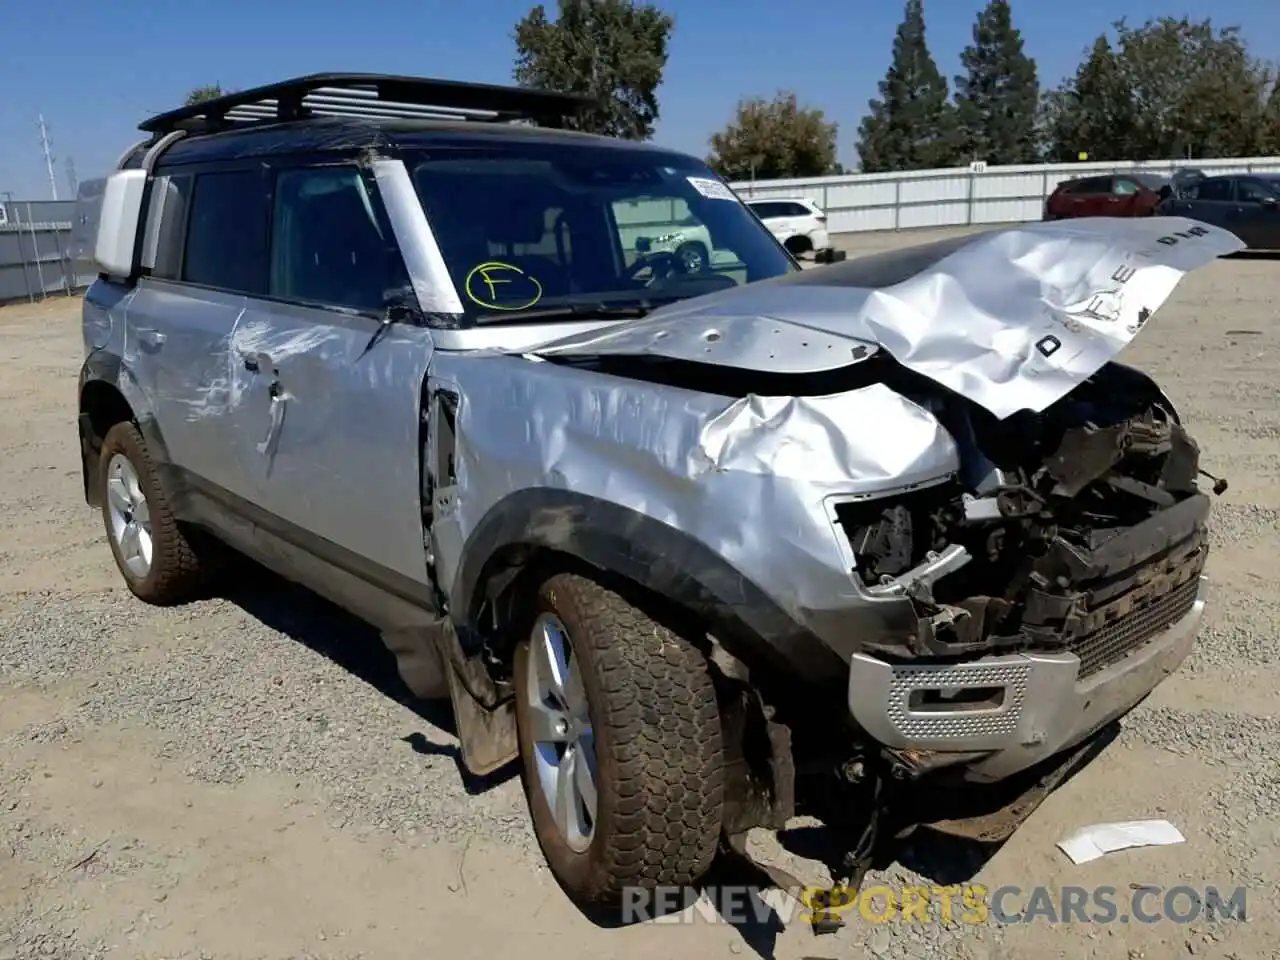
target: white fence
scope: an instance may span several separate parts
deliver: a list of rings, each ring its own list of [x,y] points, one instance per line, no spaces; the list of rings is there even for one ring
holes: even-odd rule
[[[1280,157],[1263,157],[1134,163],[1126,161],[1028,165],[990,166],[979,172],[961,168],[895,173],[861,174],[818,178],[775,180],[731,184],[743,199],[802,195],[819,204],[827,213],[829,230],[835,233],[1024,222],[1041,219],[1044,201],[1061,181],[1075,177],[1110,174],[1128,171],[1166,174],[1180,168],[1195,168],[1209,175],[1252,172],[1280,172]]]

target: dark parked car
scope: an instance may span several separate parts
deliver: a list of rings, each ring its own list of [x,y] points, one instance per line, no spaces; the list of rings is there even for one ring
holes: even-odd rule
[[[1170,193],[1169,179],[1156,174],[1140,173],[1086,177],[1063,181],[1045,201],[1043,220],[1052,220],[1091,216],[1128,217],[1150,216],[1164,197]]]
[[[1280,250],[1280,173],[1256,173],[1202,177],[1182,188],[1160,205],[1158,213],[1191,218],[1225,228],[1235,234],[1251,249]]]

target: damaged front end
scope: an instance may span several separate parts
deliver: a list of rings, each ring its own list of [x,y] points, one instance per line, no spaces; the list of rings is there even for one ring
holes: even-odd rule
[[[485,492],[460,520],[458,542],[476,542],[481,518],[517,480],[553,506],[494,540],[518,566],[531,543],[574,555],[675,602],[715,648],[726,755],[725,831],[730,847],[745,858],[744,835],[752,827],[780,828],[798,811],[863,818],[846,865],[855,881],[868,866],[877,840],[904,826],[904,813],[983,840],[1002,839],[1099,741],[1100,736],[1183,662],[1193,644],[1205,606],[1208,497],[1199,487],[1199,452],[1168,398],[1148,377],[1115,361],[1185,274],[1241,247],[1227,231],[1172,218],[1035,224],[869,257],[691,299],[645,317],[524,349],[468,397],[472,449],[459,463],[503,462],[502,491]],[[960,795],[1009,788],[1014,797],[998,809],[975,812]],[[470,358],[456,356],[448,374],[468,382]],[[902,799],[909,794],[937,798],[925,811]],[[464,556],[456,583],[474,583]]]
[[[857,575],[869,593],[890,592],[909,598],[918,617],[912,634],[871,640],[853,658],[849,694],[851,715],[878,743],[905,754],[916,771],[964,760],[973,779],[1001,779],[1064,749],[1133,705],[1158,680],[1085,696],[1078,692],[1159,640],[1167,641],[1175,660],[1183,644],[1170,640],[1169,630],[1198,614],[1203,602],[1208,497],[1198,488],[1199,452],[1168,401],[1146,376],[1111,363],[1043,413],[1026,412],[1001,421],[955,396],[938,403],[936,413],[962,446],[964,471],[952,481],[885,502],[841,504],[836,510],[855,557]]]
[[[1111,365],[1049,411],[1001,422],[970,408],[956,417],[940,416],[962,440],[967,477],[896,499],[890,507],[878,501],[839,504],[836,511],[856,558],[858,576],[871,593],[890,592],[911,598],[921,616],[918,633],[905,645],[869,644],[867,652],[903,657],[960,657],[1014,650],[1053,652],[1080,647],[1081,639],[1126,616],[1120,607],[1096,608],[1101,595],[1085,586],[1106,579],[1105,598],[1127,598],[1127,611],[1141,608],[1143,599],[1171,592],[1195,580],[1203,563],[1202,534],[1208,501],[1195,483],[1200,472],[1198,447],[1154,386],[1133,371]],[[1085,657],[1090,673],[1109,657],[1100,650]],[[1116,581],[1135,563],[1143,567],[1141,580]],[[1173,544],[1191,541],[1187,551],[1169,551]]]

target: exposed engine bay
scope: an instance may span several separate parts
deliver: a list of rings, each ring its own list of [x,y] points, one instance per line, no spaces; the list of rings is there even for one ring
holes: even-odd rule
[[[942,400],[921,398],[963,446],[966,477],[900,497],[893,503],[842,504],[838,514],[857,559],[857,573],[869,589],[900,578],[922,617],[922,631],[910,649],[915,655],[946,658],[1019,650],[1056,651],[1081,646],[1082,676],[1125,654],[1129,644],[1117,636],[1095,651],[1085,640],[1139,613],[1143,622],[1125,631],[1133,644],[1180,616],[1190,604],[1207,553],[1203,535],[1208,500],[1198,488],[1199,450],[1164,396],[1142,373],[1111,363],[1062,400],[1039,414],[1026,411],[1002,421],[953,395]],[[902,577],[915,567],[925,572],[918,578]],[[1225,491],[1224,481],[1214,481],[1214,493]],[[880,653],[901,657],[897,647]]]
[[[962,471],[945,482],[897,495],[840,503],[835,512],[855,556],[855,574],[870,593],[907,595],[918,613],[920,630],[915,637],[866,642],[866,651],[890,661],[919,658],[933,662],[1020,651],[1076,652],[1082,659],[1081,677],[1104,668],[1184,614],[1193,602],[1207,553],[1205,529],[1210,499],[1199,488],[1199,450],[1165,395],[1146,374],[1112,361],[1042,413],[1025,410],[1003,419],[881,353],[846,368],[802,375],[749,371],[650,356],[554,357],[554,361],[607,374],[733,397],[757,394],[819,396],[881,383],[928,410],[954,438],[961,452]],[[1219,495],[1227,484],[1210,477]]]

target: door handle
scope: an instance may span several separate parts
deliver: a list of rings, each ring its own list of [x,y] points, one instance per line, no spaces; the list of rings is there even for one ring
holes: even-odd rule
[[[283,422],[287,400],[287,395],[281,390],[278,380],[271,385],[269,392],[271,398],[270,409],[270,424],[267,435],[260,443],[256,444],[257,451],[262,455],[273,456]]]

